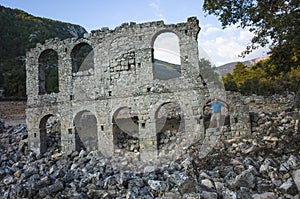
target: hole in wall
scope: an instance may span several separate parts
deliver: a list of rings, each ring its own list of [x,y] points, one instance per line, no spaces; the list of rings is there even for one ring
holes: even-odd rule
[[[173,143],[177,141],[175,140],[180,139],[180,137],[184,131],[184,119],[181,108],[178,103],[174,102],[169,102],[161,105],[156,112],[155,117],[156,124],[157,142],[157,146],[159,150],[165,150]]]
[[[179,77],[181,76],[181,70],[179,42],[179,39],[176,34],[172,33],[162,33],[155,39],[153,49],[153,60],[152,58],[153,64],[153,78],[155,79],[166,80]]]
[[[84,110],[77,113],[73,121],[73,124],[75,128],[75,147],[77,151],[84,150],[89,151],[98,150],[98,145],[97,124],[97,120],[94,114],[88,110]]]
[[[78,44],[73,48],[71,53],[72,67],[72,73],[76,73],[80,71],[87,71],[91,69],[94,69],[94,52],[92,46],[86,43],[82,43]]]
[[[112,121],[113,125],[113,141],[115,149],[115,151],[119,149],[120,150],[124,153],[139,152],[140,148],[139,140],[139,136],[138,117],[135,115],[131,115],[130,111],[131,109],[127,107],[123,107],[121,108],[120,108],[114,113]]]
[[[51,115],[45,115],[41,120],[39,125],[40,135],[40,150],[41,154],[46,153],[44,152],[49,152],[53,151],[58,152],[61,150],[61,126],[60,121],[56,119]]]
[[[49,49],[42,52],[38,59],[38,63],[39,67],[38,69],[39,87],[39,95],[54,93],[58,93],[59,91],[59,87],[58,66],[58,56],[57,52],[51,49]]]

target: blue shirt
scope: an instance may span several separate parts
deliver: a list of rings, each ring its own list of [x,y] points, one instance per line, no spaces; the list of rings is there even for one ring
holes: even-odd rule
[[[221,108],[224,104],[222,102],[214,103],[216,102],[212,102],[211,101],[210,106],[213,107],[214,111],[214,113],[220,113],[221,112]]]

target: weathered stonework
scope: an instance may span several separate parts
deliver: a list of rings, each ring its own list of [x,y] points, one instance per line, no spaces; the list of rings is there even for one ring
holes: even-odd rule
[[[49,117],[53,117],[60,122],[61,140],[61,151],[68,152],[81,148],[77,146],[83,144],[87,150],[98,150],[107,155],[113,155],[115,148],[113,140],[115,123],[114,116],[124,107],[128,108],[131,114],[137,117],[139,147],[141,160],[149,160],[157,155],[157,136],[156,117],[158,109],[164,104],[173,102],[179,104],[184,118],[184,136],[186,140],[184,144],[188,144],[203,137],[205,132],[202,115],[203,108],[210,99],[209,89],[204,84],[198,64],[199,59],[197,38],[200,30],[197,18],[191,17],[184,23],[167,25],[162,21],[139,24],[131,23],[125,23],[113,30],[106,28],[94,31],[80,39],[76,38],[63,40],[55,39],[46,41],[43,45],[39,44],[28,52],[26,60],[27,86],[27,93],[28,99],[26,112],[29,137],[29,147],[37,153],[44,153],[47,148],[46,123]],[[154,42],[158,35],[166,32],[170,32],[178,35],[179,41],[181,64],[181,77],[165,80],[153,79],[153,48]],[[39,62],[41,54],[49,49],[57,52],[58,62],[58,78],[59,92],[46,94],[39,92],[43,86]],[[94,67],[89,67],[85,70],[79,70],[71,54],[82,44],[89,44],[93,50],[92,59]],[[245,125],[241,128],[235,124],[235,130],[244,129]],[[246,111],[239,107],[235,113],[239,114],[239,111]]]

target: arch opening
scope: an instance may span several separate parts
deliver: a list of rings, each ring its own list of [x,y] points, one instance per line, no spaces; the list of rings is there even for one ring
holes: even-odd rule
[[[75,128],[75,147],[76,151],[85,150],[85,151],[89,151],[98,150],[98,145],[97,124],[97,120],[95,116],[92,112],[85,110],[76,114],[75,118],[74,119],[73,124]]]
[[[225,101],[219,99],[217,100],[225,105],[221,107],[220,122],[220,129],[221,127],[223,132],[227,132],[231,131],[230,122],[230,111],[229,113],[230,107]],[[212,118],[213,111],[212,107],[208,106],[204,106],[203,109],[203,116],[204,128],[205,130],[209,128],[214,128],[218,127],[215,125],[217,125],[216,121],[211,121],[211,116]],[[205,104],[211,103],[214,100],[210,100]],[[228,109],[226,108],[225,107],[225,106],[229,108]]]
[[[39,55],[38,62],[39,68],[38,66],[39,86],[39,95],[48,94],[53,92],[58,94],[59,90],[59,86],[58,69],[58,56],[57,52],[51,49],[49,49],[44,51]]]
[[[94,51],[92,47],[92,46],[86,43],[79,43],[73,48],[71,53],[72,67],[72,73],[77,73],[81,71],[86,71],[93,70],[94,68]]]
[[[166,80],[181,77],[181,66],[180,51],[179,40],[178,36],[174,33],[170,32],[166,32],[158,35],[155,39],[153,46],[152,63],[153,61],[153,78],[155,79]]]
[[[139,135],[139,131],[138,118],[136,115],[132,115],[131,113],[131,109],[128,107],[123,107],[116,110],[114,114],[112,119],[113,127],[113,141],[115,149],[120,150],[124,152],[132,152],[136,153],[140,151]]]
[[[55,151],[56,152],[60,152],[61,150],[61,126],[60,121],[55,118],[52,114],[51,114],[44,116],[41,120],[39,125],[40,137],[40,153],[43,154],[47,152]]]
[[[172,150],[180,141],[180,137],[185,128],[184,125],[184,116],[183,116],[181,108],[178,103],[174,102],[168,102],[170,103],[165,103],[160,106],[157,110],[155,114],[156,136],[157,134],[157,147],[159,151],[164,150]]]

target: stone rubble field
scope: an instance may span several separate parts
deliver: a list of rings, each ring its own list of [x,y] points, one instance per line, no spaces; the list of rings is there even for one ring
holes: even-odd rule
[[[293,96],[274,96],[267,98],[258,96],[244,97],[244,102],[250,106],[251,134],[247,135],[241,135],[237,132],[233,133],[227,130],[217,133],[212,129],[207,129],[206,142],[202,140],[187,148],[186,155],[178,159],[159,166],[155,165],[145,166],[141,163],[142,172],[131,169],[123,170],[113,166],[117,164],[129,165],[128,160],[120,158],[107,158],[95,151],[89,152],[84,151],[62,154],[58,151],[56,146],[50,147],[47,153],[39,157],[28,149],[26,124],[7,125],[4,119],[0,119],[0,134],[1,138],[0,147],[0,198],[26,198],[30,199],[51,198],[61,199],[66,198],[76,199],[101,198],[177,198],[232,199],[236,198],[247,199],[300,198],[300,123],[299,112],[292,110]],[[168,140],[176,140],[176,133],[168,133]]]

